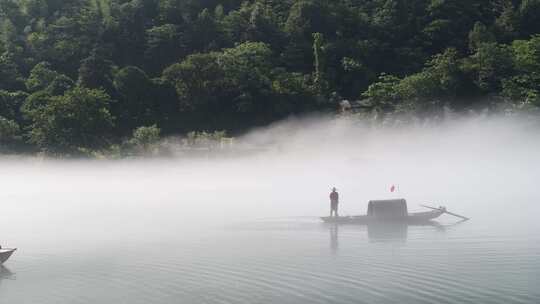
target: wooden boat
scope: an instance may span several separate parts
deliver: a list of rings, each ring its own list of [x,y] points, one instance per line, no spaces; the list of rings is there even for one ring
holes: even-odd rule
[[[452,213],[448,212],[445,207],[441,207],[437,208],[433,207],[425,206],[424,207],[432,209],[432,211],[409,213],[407,209],[407,203],[405,199],[396,199],[392,200],[374,200],[369,202],[368,207],[368,211],[366,215],[348,216],[337,216],[321,217],[322,220],[327,223],[344,224],[360,224],[383,223],[426,224],[445,213],[460,217],[461,218],[467,220],[468,218]]]
[[[6,248],[4,249],[0,249],[0,265],[7,261],[17,249],[10,249]]]

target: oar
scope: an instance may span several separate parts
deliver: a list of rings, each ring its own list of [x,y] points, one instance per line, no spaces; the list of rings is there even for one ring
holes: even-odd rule
[[[441,211],[450,215],[451,215],[455,216],[464,220],[468,220],[470,219],[464,216],[447,211],[446,208],[441,208],[443,207],[437,208],[433,207],[424,205],[420,205],[423,207],[435,210]]]
[[[442,209],[440,207],[438,208],[425,205],[419,205],[426,208],[435,210],[442,211]]]

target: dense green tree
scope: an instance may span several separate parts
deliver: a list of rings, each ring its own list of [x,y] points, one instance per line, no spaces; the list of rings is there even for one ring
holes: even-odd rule
[[[0,56],[0,89],[9,90],[18,90],[23,88],[24,79],[21,74],[18,66],[13,59],[13,54],[6,52]]]
[[[191,111],[196,109],[200,109],[204,112],[209,111],[209,108],[218,101],[219,95],[219,91],[224,87],[224,72],[218,63],[218,53],[207,53],[205,54],[194,54],[189,56],[180,63],[172,65],[166,69],[163,74],[164,78],[175,87],[179,100],[180,108],[184,111]]]
[[[512,45],[515,57],[515,61],[517,69],[522,72],[530,73],[534,73],[536,74],[540,73],[540,35],[537,35],[528,40],[516,40]]]
[[[4,90],[0,90],[0,116],[1,116],[9,120],[13,120],[17,122],[22,122],[22,116],[20,110],[21,107],[28,96],[28,94],[24,92],[20,91],[14,92],[9,92]]]
[[[14,120],[10,120],[0,115],[0,151],[4,151],[8,148],[12,148],[16,144],[22,140],[22,134],[20,126]]]
[[[9,20],[12,26],[21,28],[21,27],[25,26],[25,19],[23,9],[19,0],[0,0],[0,14],[1,20]]]
[[[114,120],[109,111],[110,103],[110,98],[104,91],[77,87],[60,96],[49,97],[46,103],[41,105],[38,110],[29,111],[28,114],[32,122],[30,134],[30,141],[46,151],[75,153],[84,148],[96,149],[104,147],[109,143],[110,132],[114,125]]]
[[[47,27],[44,39],[46,40],[40,45],[46,48],[48,60],[56,66],[58,71],[70,76],[75,76],[79,67],[81,60],[89,56],[92,50],[94,45],[100,37],[102,32],[102,17],[91,5],[90,1],[79,1],[73,4],[73,8],[69,10],[69,14],[62,16],[55,20]],[[64,9],[68,9],[69,5]]]
[[[195,51],[209,51],[218,49],[218,47],[224,44],[224,33],[220,26],[219,22],[215,18],[208,9],[204,9],[193,23],[190,34],[191,49]]]
[[[17,138],[30,139],[34,148],[51,151],[75,151],[79,149],[97,149],[109,142],[117,145],[132,135],[136,127],[157,125],[164,134],[188,133],[193,130],[223,130],[237,132],[286,117],[311,111],[335,111],[343,97],[363,111],[375,110],[381,113],[435,111],[448,106],[455,110],[465,110],[485,105],[484,101],[511,103],[531,107],[540,106],[540,0],[528,0],[254,0],[0,0],[0,114],[4,130],[17,130]],[[77,127],[69,113],[78,111],[88,113],[86,125],[93,121],[102,121],[109,131],[105,137],[97,127]],[[99,108],[108,111],[110,119],[91,107],[89,100]],[[88,139],[93,131],[105,140]],[[75,101],[84,103],[78,110]],[[115,124],[106,123],[115,117]],[[78,100],[74,92],[82,94]],[[16,140],[18,146],[25,140]]]
[[[302,37],[309,40],[312,33],[319,32],[324,34],[330,32],[332,28],[326,8],[329,8],[324,5],[325,1],[311,0],[302,0],[294,3],[291,7],[285,25],[285,31],[292,36]]]
[[[153,84],[144,71],[134,66],[128,66],[118,71],[115,76],[114,81],[114,86],[120,97],[113,107],[114,113],[118,118],[122,131],[130,132],[134,127],[146,124],[152,124],[158,122],[160,113],[157,110],[155,105],[156,101],[152,95],[153,91]]]
[[[487,0],[477,0],[473,1],[465,0],[456,0],[454,1],[431,1],[427,7],[427,12],[431,22],[425,27],[423,31],[428,41],[430,49],[436,52],[440,52],[449,47],[455,48],[458,50],[465,50],[467,46],[467,41],[463,39],[473,27],[476,22],[485,23],[492,23],[494,18],[493,13],[496,2]]]
[[[469,49],[472,51],[478,50],[478,49],[482,44],[487,43],[491,43],[496,41],[494,35],[489,31],[485,25],[480,22],[476,22],[473,28],[469,33]]]
[[[404,111],[412,111],[423,110],[430,111],[436,108],[441,108],[445,103],[445,101],[451,101],[460,100],[455,97],[460,97],[463,77],[463,72],[460,68],[460,63],[456,49],[448,49],[444,53],[436,55],[428,62],[426,66],[421,72],[407,76],[402,79],[388,75],[382,75],[377,83],[370,85],[368,89],[363,95],[368,98],[377,109],[386,112],[395,110]]]
[[[113,54],[113,61],[120,66],[129,65],[140,65],[143,63],[147,37],[147,24],[152,24],[149,20],[150,16],[145,13],[145,1],[123,1],[117,0],[112,2],[111,7],[111,17],[112,21],[107,23],[103,30],[103,40],[108,44],[112,46]]]
[[[34,18],[47,18],[49,15],[49,3],[47,2],[51,2],[53,1],[37,0],[23,0],[22,2],[24,6],[26,13]],[[51,8],[54,10],[54,6]]]
[[[500,42],[508,42],[515,38],[519,27],[518,20],[518,12],[516,12],[515,6],[512,0],[501,0],[499,4],[499,13],[494,23],[494,30],[497,35]]]
[[[52,69],[51,65],[47,62],[41,62],[35,66],[31,71],[29,76],[26,81],[26,87],[29,92],[34,92],[46,89],[60,74]]]
[[[28,92],[33,93],[40,91],[44,91],[48,94],[55,95],[63,95],[64,92],[70,89],[74,86],[74,81],[67,76],[59,73],[53,70],[51,65],[47,62],[42,62],[36,65],[35,65],[25,83]]]
[[[149,153],[154,145],[155,146],[160,139],[160,135],[161,131],[155,124],[151,126],[145,126],[137,128],[133,133],[133,135],[129,142],[132,145],[136,148],[141,150],[145,153]]]
[[[285,71],[276,70],[272,84],[273,106],[272,112],[276,119],[284,117],[290,114],[300,114],[307,111],[313,111],[320,108],[317,98],[317,93],[310,84],[310,78],[300,73],[289,73]]]
[[[503,82],[504,90],[503,94],[516,101],[521,101],[534,104],[540,106],[540,35],[537,35],[528,40],[516,40],[512,45],[515,66],[518,73],[512,77]]]
[[[415,99],[420,100],[439,98],[451,98],[458,97],[461,93],[460,89],[462,84],[462,72],[459,67],[459,58],[456,49],[448,49],[443,53],[435,56],[428,62],[426,67],[422,72],[405,77],[397,87],[401,97],[407,100]]]
[[[397,90],[400,80],[397,76],[383,74],[379,76],[378,81],[370,85],[366,91],[361,95],[368,99],[373,108],[377,111],[383,112],[387,112],[395,109],[396,104],[400,101],[400,96]]]
[[[145,52],[146,64],[152,72],[159,73],[167,66],[179,59],[185,54],[185,50],[183,40],[183,33],[180,32],[178,26],[174,24],[164,24],[164,25],[152,27],[146,31],[147,35],[147,47]]]
[[[237,46],[237,47],[224,50],[218,59],[219,64],[224,72],[226,84],[231,92],[231,96],[237,112],[246,113],[250,113],[250,118],[254,118],[252,114],[264,114],[271,106],[267,98],[271,93],[271,73],[272,67],[271,56],[272,52],[266,44],[258,42],[247,42]]]
[[[540,0],[522,0],[519,9],[519,15],[520,23],[519,21],[520,30],[523,36],[527,37],[530,35],[537,34],[540,27]]]
[[[90,56],[82,60],[78,72],[78,84],[85,87],[90,88],[102,89],[108,92],[112,92],[113,62],[110,60],[106,50],[102,49],[98,49],[94,48],[90,54]]]
[[[466,60],[464,66],[463,64],[464,69],[473,74],[474,81],[478,88],[488,93],[491,92],[500,92],[503,80],[511,76],[513,72],[513,59],[510,47],[503,45],[499,45],[495,43],[483,43],[476,47],[476,53]]]

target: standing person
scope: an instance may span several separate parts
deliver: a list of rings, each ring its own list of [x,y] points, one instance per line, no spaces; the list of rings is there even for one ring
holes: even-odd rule
[[[332,216],[334,214],[337,218],[338,214],[339,195],[336,188],[334,187],[332,190],[332,192],[330,194],[331,207],[330,216]]]

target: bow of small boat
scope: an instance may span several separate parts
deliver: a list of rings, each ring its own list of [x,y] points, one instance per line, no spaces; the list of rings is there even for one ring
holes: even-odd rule
[[[17,249],[15,248],[11,248],[13,249],[0,249],[0,265],[7,261]]]

